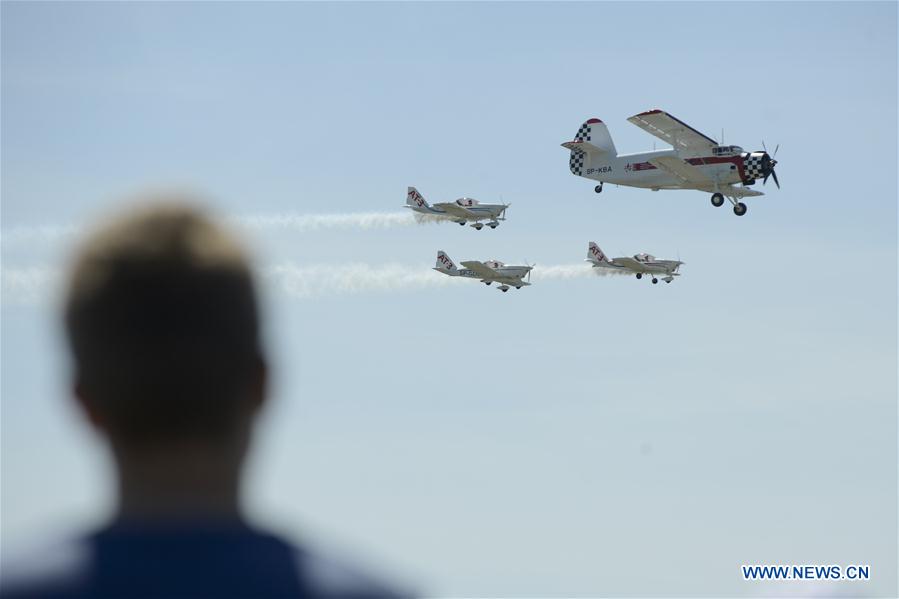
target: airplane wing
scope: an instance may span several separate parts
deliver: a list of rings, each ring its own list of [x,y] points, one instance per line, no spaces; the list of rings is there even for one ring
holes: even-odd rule
[[[454,202],[448,202],[444,203],[435,203],[433,207],[444,210],[446,213],[459,218],[472,218],[477,216],[475,213],[461,206]]]
[[[503,277],[498,272],[479,261],[466,261],[461,263],[465,268],[470,269],[483,278],[487,280],[497,280]]]
[[[629,269],[635,272],[641,272],[645,270],[644,265],[638,261],[632,258],[628,257],[622,257],[616,258],[614,260],[616,264]]]
[[[726,185],[720,190],[724,195],[728,195],[739,198],[748,197],[752,197],[764,195],[764,192],[754,190],[748,187],[742,186]],[[714,191],[714,189],[706,189],[706,191]]]
[[[653,165],[679,179],[684,186],[713,193],[719,191],[725,195],[739,198],[765,195],[764,193],[745,186],[738,186],[730,184],[723,184],[716,187],[715,181],[706,175],[699,169],[680,158],[673,156],[662,156],[648,161]]]
[[[656,158],[650,159],[649,162],[658,168],[681,180],[685,184],[697,186],[703,185],[714,184],[713,180],[697,168],[679,157],[673,156],[663,156]]]
[[[677,151],[693,156],[710,153],[712,148],[718,145],[716,141],[694,129],[666,112],[659,110],[651,110],[632,116],[627,120],[649,133],[672,145]]]

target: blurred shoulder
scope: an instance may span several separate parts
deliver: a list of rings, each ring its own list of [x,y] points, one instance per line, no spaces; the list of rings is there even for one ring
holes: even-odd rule
[[[277,535],[244,527],[155,529],[115,526],[79,539],[50,543],[0,559],[0,599],[42,598],[49,599],[106,596],[169,597],[179,595],[201,597],[266,597],[301,596],[324,599],[382,599],[411,597],[360,568],[334,556],[294,544]]]
[[[85,539],[71,539],[52,542],[8,555],[4,554],[0,562],[0,597],[12,599],[31,597],[39,597],[51,599],[83,596],[86,592],[85,585],[90,577],[91,566],[94,560],[92,543]]]
[[[394,587],[357,566],[332,555],[312,551],[296,547],[295,552],[300,574],[312,596],[325,598],[386,599],[410,598],[414,595]]]

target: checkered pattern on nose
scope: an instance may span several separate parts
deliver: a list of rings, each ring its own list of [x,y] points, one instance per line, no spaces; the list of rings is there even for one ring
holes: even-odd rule
[[[764,177],[763,164],[763,154],[755,155],[756,154],[751,154],[743,158],[744,175],[746,179],[756,179]]]

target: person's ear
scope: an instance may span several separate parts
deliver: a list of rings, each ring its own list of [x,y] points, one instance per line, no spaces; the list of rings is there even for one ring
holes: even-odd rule
[[[102,430],[106,430],[106,425],[104,420],[95,403],[91,401],[90,396],[83,381],[80,377],[76,377],[73,383],[73,395],[82,413],[94,429]]]

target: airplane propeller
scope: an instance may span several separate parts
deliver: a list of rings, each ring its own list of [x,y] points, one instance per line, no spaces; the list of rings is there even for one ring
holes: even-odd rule
[[[774,159],[779,149],[779,145],[778,143],[773,154],[769,155],[764,141],[763,139],[762,143],[765,154],[762,161],[762,170],[764,174],[763,185],[767,182],[769,175],[773,178],[776,185],[780,190],[780,185],[774,168],[778,162]]]

